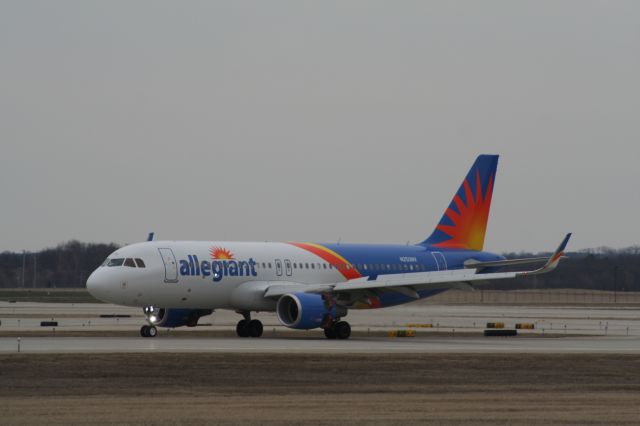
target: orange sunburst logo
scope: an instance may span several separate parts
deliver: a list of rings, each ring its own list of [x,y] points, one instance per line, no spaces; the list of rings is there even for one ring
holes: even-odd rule
[[[456,195],[453,200],[458,211],[448,207],[445,214],[454,225],[438,224],[437,229],[448,235],[450,239],[434,245],[438,247],[449,248],[471,249],[480,251],[483,248],[493,189],[494,175],[491,175],[485,193],[483,194],[479,170],[476,170],[476,180],[475,197],[467,179],[463,182],[464,189],[465,201],[462,200],[460,196]]]
[[[209,249],[212,259],[223,260],[232,260],[234,259],[234,255],[229,250],[219,247],[213,247]]]

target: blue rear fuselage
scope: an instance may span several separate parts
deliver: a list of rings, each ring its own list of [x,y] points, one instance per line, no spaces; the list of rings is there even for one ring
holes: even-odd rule
[[[320,245],[342,256],[360,276],[373,280],[377,279],[379,275],[404,274],[419,272],[427,272],[463,269],[466,261],[473,260],[481,262],[495,261],[505,259],[503,256],[488,252],[467,250],[445,249],[428,245],[354,244],[335,244],[321,243]],[[380,303],[368,306],[374,308],[392,306],[409,302],[415,299],[399,293],[386,292],[377,297]],[[421,298],[429,297],[447,290],[448,288],[424,290],[418,292]],[[360,308],[368,308],[365,304]],[[485,272],[492,272],[488,268]]]

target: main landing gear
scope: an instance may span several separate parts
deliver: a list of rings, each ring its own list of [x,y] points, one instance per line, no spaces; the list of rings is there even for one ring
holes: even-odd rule
[[[237,323],[236,332],[239,337],[261,337],[263,333],[263,325],[261,321],[254,319],[252,320],[250,316],[250,312],[239,312],[245,317]]]
[[[323,330],[327,339],[349,339],[351,332],[351,328],[348,322],[344,321],[335,321],[328,327]]]
[[[145,325],[141,327],[140,331],[140,335],[143,337],[156,337],[158,333],[157,329],[155,326]]]

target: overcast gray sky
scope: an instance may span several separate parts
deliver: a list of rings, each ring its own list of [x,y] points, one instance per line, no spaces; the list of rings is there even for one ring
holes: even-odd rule
[[[4,1],[0,1],[0,178],[0,250],[36,250],[74,238],[82,241],[127,243],[143,240],[151,229],[161,239],[286,240],[401,243],[422,241],[431,231],[478,153],[501,154],[485,248],[496,251],[553,249],[567,231],[575,232],[571,250],[604,245],[619,247],[640,243],[640,143],[640,2],[634,1],[297,1]]]

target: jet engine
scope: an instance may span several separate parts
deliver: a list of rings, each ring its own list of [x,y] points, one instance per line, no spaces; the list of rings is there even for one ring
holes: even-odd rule
[[[311,329],[320,327],[327,328],[331,326],[338,318],[346,315],[348,310],[337,305],[333,296],[327,293],[318,294],[298,292],[284,295],[278,300],[276,310],[279,321],[284,325],[290,328],[299,329]]]

